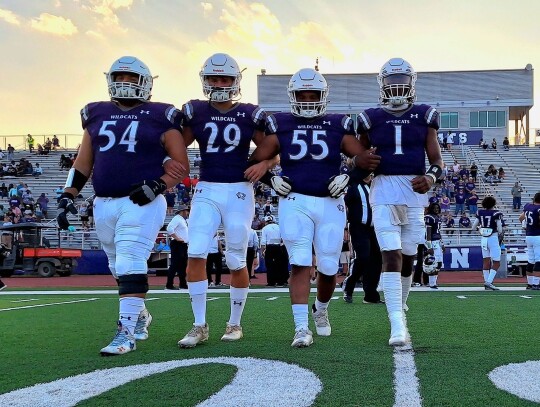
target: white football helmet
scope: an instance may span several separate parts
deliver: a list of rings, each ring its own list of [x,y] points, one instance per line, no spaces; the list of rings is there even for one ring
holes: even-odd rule
[[[392,107],[401,107],[406,104],[412,104],[416,100],[415,87],[415,83],[417,78],[417,74],[408,62],[401,58],[392,58],[383,65],[377,78],[380,89],[380,104]]]
[[[423,262],[423,270],[425,274],[431,275],[435,274],[438,272],[436,258],[432,255],[428,255],[424,257]]]
[[[307,118],[313,118],[325,114],[328,102],[328,86],[324,77],[316,70],[309,68],[304,68],[295,73],[291,78],[288,85],[288,93],[291,106],[291,112],[293,115]],[[297,93],[302,91],[316,91],[320,92],[320,96],[319,101],[313,102],[302,102],[297,100]]]
[[[231,100],[239,100],[241,95],[240,83],[242,76],[241,72],[237,63],[232,57],[227,54],[221,53],[217,53],[208,58],[205,62],[200,72],[200,77],[203,87],[203,94],[210,100],[216,102],[223,102]],[[234,79],[232,86],[228,87],[218,87],[212,86],[208,83],[207,78],[209,76],[222,76],[233,77]]]
[[[133,99],[143,101],[148,101],[151,96],[151,92],[153,84],[153,78],[147,66],[137,58],[130,56],[123,56],[114,62],[110,68],[109,72],[105,73],[107,79],[109,95],[113,99]],[[139,76],[138,83],[124,82],[119,82],[115,81],[115,73],[130,72]]]

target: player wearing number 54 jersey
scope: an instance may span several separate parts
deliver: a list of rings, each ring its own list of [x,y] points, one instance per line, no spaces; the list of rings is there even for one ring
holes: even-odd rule
[[[255,162],[271,158],[279,154],[283,176],[274,176],[268,181],[281,196],[279,206],[279,221],[281,236],[286,246],[292,268],[290,279],[290,293],[295,330],[292,346],[300,348],[311,345],[314,337],[308,328],[310,280],[310,271],[312,264],[312,247],[314,248],[319,274],[317,281],[317,298],[311,310],[318,335],[327,336],[331,333],[327,307],[334,291],[346,218],[343,196],[348,180],[348,175],[340,175],[341,152],[351,157],[356,156],[355,162],[372,169],[378,164],[378,156],[365,150],[355,136],[352,118],[342,114],[326,114],[328,87],[325,79],[320,73],[312,69],[302,69],[292,76],[288,89],[292,113],[277,113],[268,117],[266,129],[267,136],[250,158]]]
[[[200,73],[204,93],[208,100],[191,100],[183,106],[184,118],[183,136],[187,146],[196,140],[200,148],[200,180],[195,189],[189,220],[189,236],[187,276],[188,288],[195,321],[192,329],[177,344],[182,348],[191,348],[208,339],[208,326],[206,322],[206,299],[208,284],[206,269],[206,261],[209,249],[219,226],[223,224],[226,242],[226,263],[231,272],[231,284],[230,293],[231,315],[221,340],[234,341],[242,338],[241,318],[248,294],[249,278],[246,265],[246,254],[254,211],[254,194],[252,185],[244,177],[251,141],[258,145],[264,136],[265,112],[255,105],[239,103],[241,72],[235,60],[225,53],[211,55],[204,64]],[[248,180],[256,180],[268,170],[268,163],[261,163],[249,173]]]
[[[404,345],[408,337],[403,312],[412,281],[413,262],[417,251],[417,246],[424,243],[425,231],[423,216],[428,200],[426,193],[441,174],[443,164],[436,132],[439,127],[437,111],[430,106],[413,104],[416,98],[415,89],[416,73],[409,63],[400,58],[393,58],[383,66],[377,78],[379,83],[381,108],[368,109],[359,114],[357,130],[360,134],[361,141],[366,148],[375,147],[381,159],[371,186],[370,200],[373,210],[373,222],[383,259],[383,269],[382,278],[387,309],[391,325],[390,345],[397,346]],[[426,152],[431,166],[426,173],[425,166]]]
[[[98,237],[108,258],[109,268],[118,282],[120,297],[118,331],[112,342],[100,351],[103,356],[120,355],[135,349],[135,340],[147,339],[147,330],[151,317],[145,308],[144,299],[148,290],[147,261],[165,217],[166,205],[162,192],[178,183],[187,172],[189,162],[180,131],[181,112],[170,104],[149,102],[153,79],[147,66],[136,58],[127,56],[115,61],[106,75],[111,101],[92,103],[85,106],[81,112],[84,133],[78,156],[69,173],[59,204],[58,225],[64,229],[68,228],[67,212],[76,213],[72,200],[84,186],[91,173],[96,197],[94,201],[94,217]],[[162,163],[167,154],[172,158],[167,165],[172,167],[172,175],[164,174]]]

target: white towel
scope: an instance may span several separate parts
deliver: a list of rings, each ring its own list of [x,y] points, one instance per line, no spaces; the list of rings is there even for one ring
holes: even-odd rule
[[[391,223],[394,225],[404,225],[409,223],[407,213],[407,206],[403,205],[389,205],[389,207],[391,211],[391,218],[392,216]]]

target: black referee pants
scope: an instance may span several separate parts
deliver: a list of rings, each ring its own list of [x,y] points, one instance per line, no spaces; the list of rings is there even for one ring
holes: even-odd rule
[[[177,274],[180,281],[179,286],[182,288],[187,288],[186,276],[186,272],[188,257],[187,251],[188,247],[188,244],[184,242],[180,242],[176,240],[171,240],[170,244],[171,252],[171,260],[167,275],[167,280],[166,287],[171,289],[174,285],[174,279]]]
[[[354,224],[350,223],[349,229],[351,240],[355,253],[355,257],[350,275],[346,282],[344,289],[344,293],[348,296],[352,296],[355,287],[358,280],[362,275],[363,280],[364,300],[370,302],[378,302],[380,299],[380,295],[377,289],[382,269],[382,257],[375,233],[374,228],[363,224]]]

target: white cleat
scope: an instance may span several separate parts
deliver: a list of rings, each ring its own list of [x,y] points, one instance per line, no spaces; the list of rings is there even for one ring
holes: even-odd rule
[[[408,334],[406,325],[405,321],[403,317],[397,319],[390,319],[391,325],[391,336],[389,340],[389,346],[404,346],[407,342],[407,338]]]
[[[295,335],[292,343],[291,346],[296,348],[300,348],[309,347],[313,342],[313,336],[312,332],[308,329],[300,329],[295,332]]]
[[[222,341],[236,341],[242,338],[243,336],[242,327],[239,325],[230,325],[228,322],[227,324],[225,333],[221,338]]]
[[[192,329],[185,335],[186,336],[177,343],[180,348],[192,348],[196,346],[200,343],[207,341],[209,337],[209,328],[207,323],[202,326],[196,326],[194,325]]]
[[[119,320],[118,322],[118,329],[116,334],[111,343],[107,346],[101,349],[100,352],[101,356],[110,356],[121,355],[129,352],[136,349],[136,343],[135,339],[123,325]]]
[[[328,309],[319,310],[315,310],[315,306],[313,304],[312,309],[312,316],[314,320],[316,328],[317,335],[322,336],[331,336],[331,327],[329,322],[328,313]]]
[[[134,331],[134,335],[133,335],[136,340],[144,340],[148,339],[149,334],[148,333],[148,329],[153,319],[151,315],[146,308],[139,315]]]

